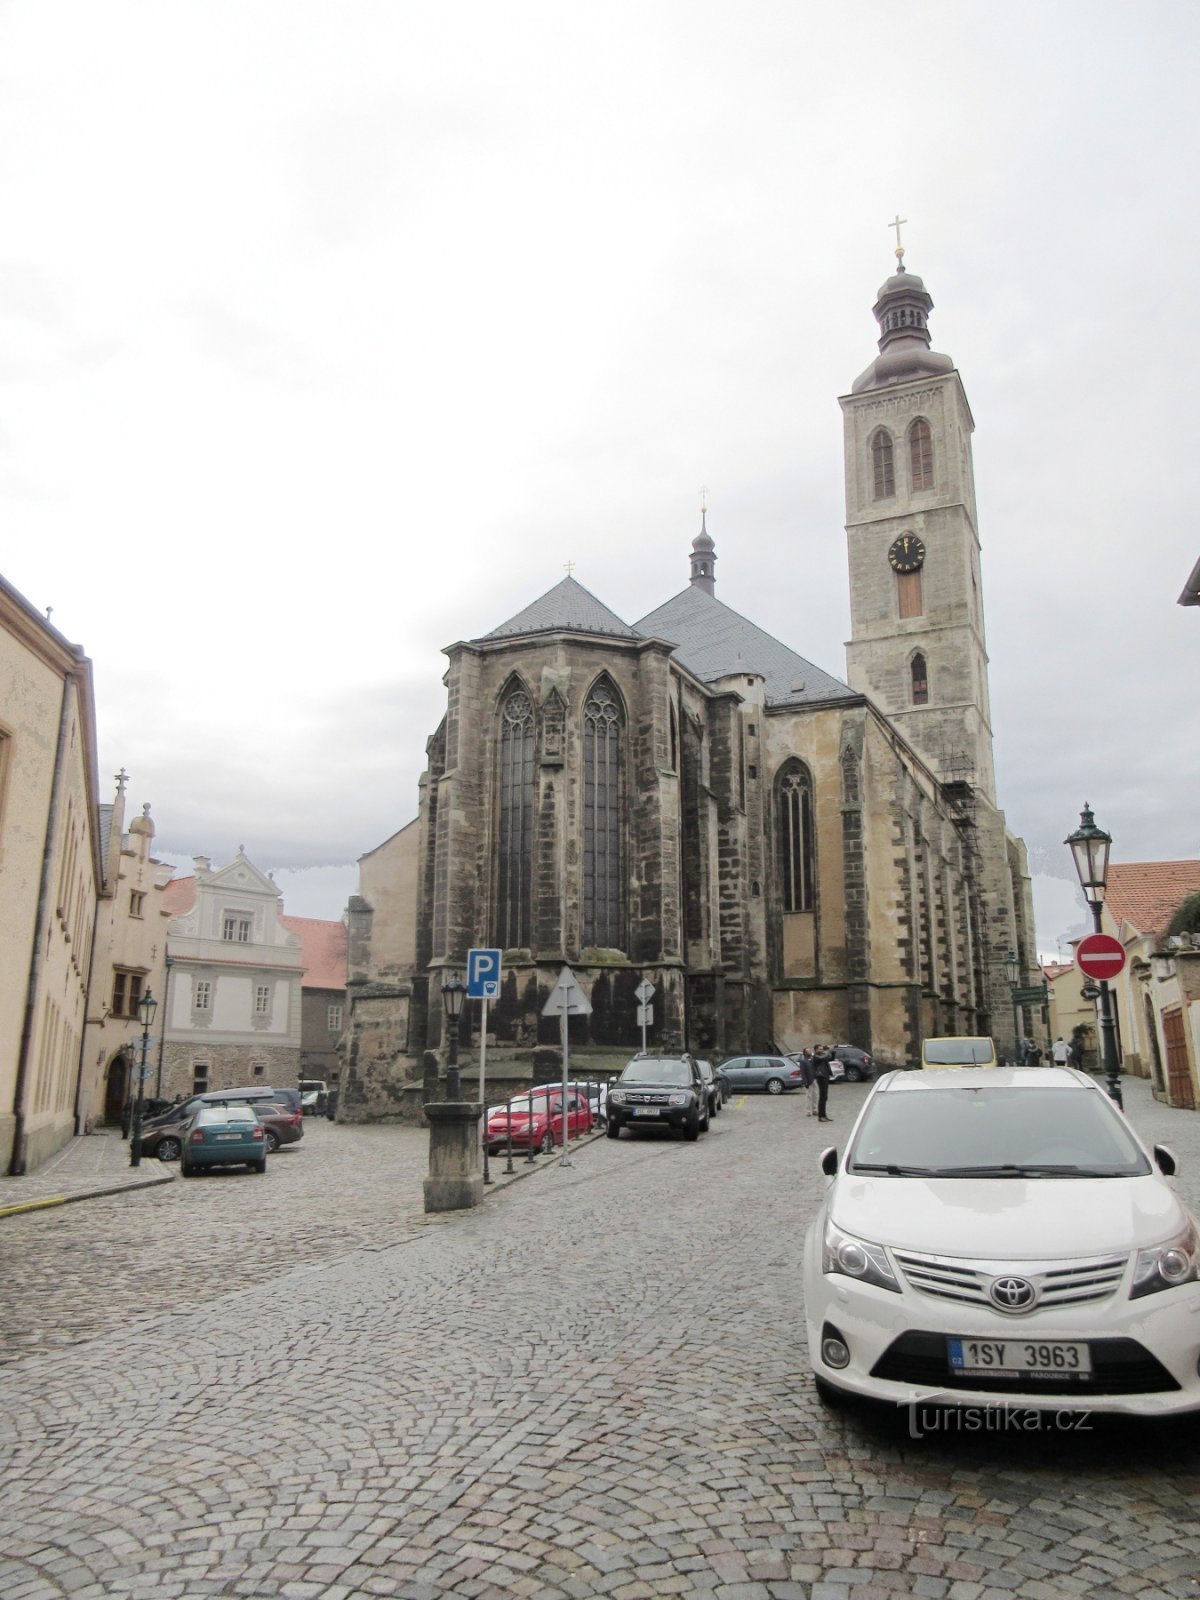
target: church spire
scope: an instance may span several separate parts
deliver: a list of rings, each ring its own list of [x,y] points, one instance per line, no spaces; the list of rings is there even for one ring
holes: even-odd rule
[[[692,542],[690,583],[710,595],[715,595],[715,565],[716,557],[714,543],[706,528],[706,503],[707,489],[702,491],[701,514],[701,531]]]

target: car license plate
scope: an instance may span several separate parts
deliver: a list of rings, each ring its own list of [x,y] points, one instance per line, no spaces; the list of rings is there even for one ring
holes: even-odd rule
[[[238,1141],[242,1139],[242,1135],[237,1133],[223,1133],[215,1135],[216,1141]]]
[[[635,1117],[658,1117],[660,1108],[651,1106],[639,1106],[633,1108],[633,1113]]]
[[[1092,1371],[1089,1344],[1050,1341],[971,1339],[949,1338],[947,1342],[950,1367],[955,1374],[979,1376],[1050,1378],[1091,1378]]]

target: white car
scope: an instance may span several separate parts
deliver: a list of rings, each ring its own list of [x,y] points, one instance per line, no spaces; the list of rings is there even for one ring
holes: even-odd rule
[[[950,1068],[933,1073],[893,1072],[874,1085],[840,1159],[831,1148],[820,1159],[831,1180],[805,1241],[804,1288],[809,1352],[819,1394],[831,1404],[846,1393],[901,1405],[997,1406],[1162,1416],[1200,1409],[1200,1230],[1171,1182],[1175,1159],[1163,1145],[1149,1153],[1102,1089],[1084,1073],[1066,1068]]]

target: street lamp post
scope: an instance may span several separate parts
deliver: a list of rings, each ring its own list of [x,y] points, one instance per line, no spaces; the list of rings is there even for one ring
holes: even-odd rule
[[[1097,826],[1090,806],[1085,803],[1078,828],[1064,841],[1071,849],[1080,884],[1091,911],[1095,931],[1100,932],[1106,885],[1111,836]],[[1105,1074],[1107,1091],[1116,1104],[1123,1109],[1113,1012],[1108,980],[1099,979],[1101,1059]]]
[[[446,1101],[455,1102],[461,1100],[461,1093],[458,1058],[460,1020],[466,993],[465,987],[457,973],[453,973],[442,983],[441,993],[448,1025],[448,1052],[446,1078]]]
[[[142,1023],[142,1036],[137,1088],[132,1118],[130,1165],[135,1168],[141,1165],[141,1137],[150,1028],[158,1003],[148,988],[137,1005],[138,1014]]]
[[[1014,1030],[1014,1047],[1017,1058],[1016,1064],[1020,1064],[1022,1038],[1018,1006],[1016,996],[1020,978],[1020,967],[1019,958],[1014,948],[1010,947],[1004,959],[1004,968],[1010,991],[1013,1012]]]

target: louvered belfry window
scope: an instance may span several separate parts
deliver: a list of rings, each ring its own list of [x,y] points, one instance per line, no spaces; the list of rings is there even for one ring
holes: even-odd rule
[[[879,428],[871,438],[871,447],[873,482],[873,499],[891,498],[895,492],[893,445],[892,437],[886,429]]]
[[[797,761],[788,764],[780,776],[777,801],[780,859],[782,878],[782,907],[785,912],[811,911],[813,907],[814,853],[811,776],[805,765]]]
[[[602,682],[594,687],[585,705],[583,735],[583,945],[624,949],[621,883],[621,765],[622,713],[614,690]]]
[[[933,453],[932,433],[928,422],[919,418],[913,422],[908,435],[909,441],[911,482],[913,490],[930,490],[934,488]]]
[[[531,898],[535,752],[535,724],[532,704],[524,690],[515,690],[506,698],[501,711],[499,793],[500,809],[497,943],[504,949],[530,946],[531,931]]]

